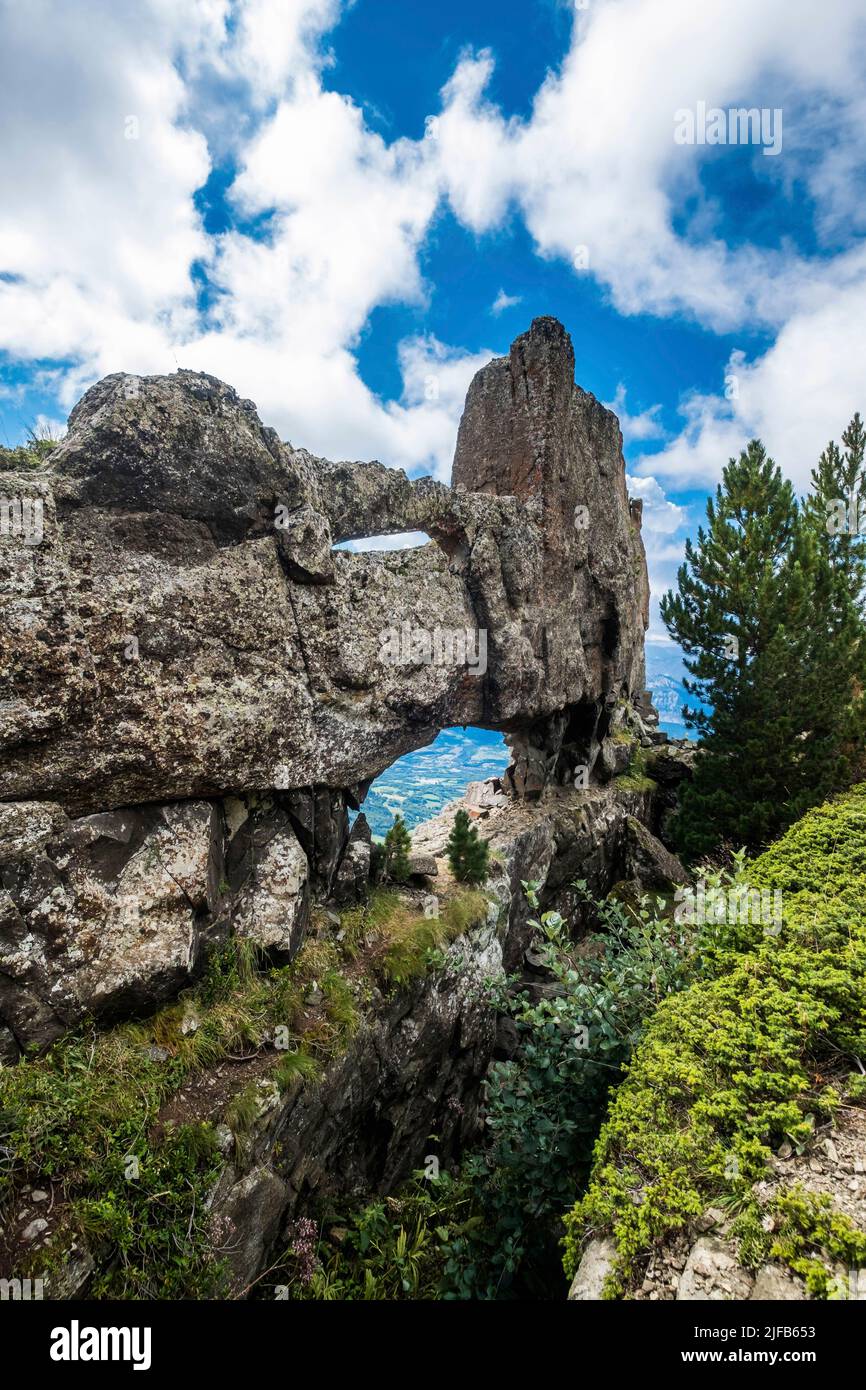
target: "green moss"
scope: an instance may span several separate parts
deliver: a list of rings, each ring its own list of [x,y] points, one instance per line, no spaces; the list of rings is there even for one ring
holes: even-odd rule
[[[625,771],[614,779],[614,785],[623,790],[642,792],[649,792],[656,789],[657,784],[648,774],[648,750],[639,745],[634,750],[629,764]]]
[[[685,1225],[712,1201],[748,1201],[751,1185],[764,1174],[770,1150],[786,1136],[798,1145],[811,1135],[810,1111],[839,1102],[819,1081],[822,1068],[836,1064],[841,1054],[862,1055],[866,1037],[866,785],[810,813],[749,868],[750,883],[783,890],[783,926],[778,935],[765,934],[760,926],[740,930],[710,954],[713,978],[699,982],[661,1004],[617,1094],[595,1148],[593,1171],[588,1190],[566,1219],[566,1271],[572,1275],[586,1237],[605,1230],[614,1233],[619,1263],[607,1293],[625,1292],[650,1246]],[[794,1238],[782,1243],[780,1256],[793,1266],[805,1258]]]
[[[843,1278],[844,1287],[840,1287],[838,1278],[826,1267],[842,1265],[848,1271],[866,1266],[866,1234],[856,1228],[846,1216],[834,1210],[830,1197],[796,1187],[778,1197],[772,1208],[780,1219],[770,1249],[770,1258],[781,1260],[804,1279],[809,1293],[815,1298],[843,1298],[849,1295],[847,1276]]]

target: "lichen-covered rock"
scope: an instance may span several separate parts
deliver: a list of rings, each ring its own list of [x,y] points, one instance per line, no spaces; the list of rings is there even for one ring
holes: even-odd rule
[[[597,1301],[602,1298],[606,1280],[613,1270],[616,1257],[616,1248],[614,1243],[609,1237],[592,1239],[587,1245],[568,1293],[568,1301]]]
[[[286,1203],[287,1190],[285,1184],[270,1168],[259,1166],[246,1173],[219,1195],[212,1220],[215,1251],[224,1260],[228,1270],[226,1294],[233,1297],[242,1294],[255,1277],[262,1263],[262,1256],[275,1238]]]
[[[262,951],[278,961],[291,962],[300,947],[309,918],[310,893],[308,861],[285,811],[267,800],[264,804],[245,809],[247,814],[232,826],[226,858],[228,883],[233,892],[231,919],[234,933],[251,941]]]
[[[626,875],[637,882],[642,889],[667,891],[674,885],[686,885],[691,881],[682,864],[643,823],[634,817],[628,817],[625,827],[625,857]]]
[[[752,1301],[806,1301],[808,1297],[804,1283],[783,1266],[778,1264],[765,1264],[759,1268],[755,1275],[754,1283],[750,1297]]]
[[[348,903],[364,897],[370,881],[372,848],[372,837],[369,825],[364,814],[356,816],[336,877],[333,896],[338,903]]]
[[[191,977],[207,939],[220,929],[219,885],[222,873],[222,834],[217,809],[209,802],[190,802],[154,808],[133,808],[68,821],[56,807],[32,808],[25,803],[3,807],[0,861],[0,1017],[20,1045],[44,1045],[87,1013],[116,1016],[146,1008],[174,995]]]

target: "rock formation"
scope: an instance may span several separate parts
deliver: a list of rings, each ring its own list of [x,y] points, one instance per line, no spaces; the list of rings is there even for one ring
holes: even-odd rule
[[[5,532],[0,539],[0,1036],[7,1059],[27,1044],[43,1045],[87,1012],[113,1017],[169,999],[230,931],[249,936],[276,959],[291,959],[303,938],[311,893],[348,899],[364,881],[370,850],[364,825],[349,839],[348,808],[357,809],[371,780],[404,753],[429,743],[444,726],[471,724],[504,731],[514,756],[504,784],[507,794],[536,799],[547,789],[610,780],[629,758],[623,718],[642,699],[648,588],[638,504],[628,502],[617,418],[575,384],[572,344],[559,322],[545,317],[474,377],[459,433],[451,487],[371,463],[330,463],[284,443],[229,386],[196,371],[146,379],[114,374],[91,388],[70,415],[68,435],[39,471],[2,474],[2,493],[42,504],[43,533],[37,545]],[[410,551],[355,553],[331,548],[350,539],[414,529],[426,531],[432,542]],[[632,714],[645,745],[651,732]]]

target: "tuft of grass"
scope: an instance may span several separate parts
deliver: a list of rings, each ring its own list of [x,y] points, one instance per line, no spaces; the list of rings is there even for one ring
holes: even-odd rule
[[[656,789],[657,784],[648,774],[648,750],[637,744],[635,748],[628,766],[623,773],[614,779],[614,785],[623,790],[642,792],[650,792]]]
[[[342,915],[343,947],[351,957],[356,957],[365,946],[379,956],[379,970],[385,982],[393,986],[404,986],[422,975],[430,964],[434,953],[483,921],[487,912],[488,900],[480,890],[467,888],[457,892],[441,903],[439,918],[426,918],[397,890],[379,887],[373,892],[368,903]]]
[[[484,920],[487,912],[487,899],[480,890],[467,889],[457,893],[444,904],[438,918],[426,918],[405,908],[399,913],[395,913],[389,924],[387,939],[388,943],[382,965],[382,971],[387,983],[400,986],[408,984],[425,973],[435,953]]]
[[[0,471],[22,471],[42,468],[51,452],[57,447],[60,441],[43,432],[32,429],[28,431],[28,440],[23,444],[12,448],[0,447]]]
[[[298,1081],[315,1081],[321,1074],[321,1063],[304,1048],[300,1048],[296,1051],[285,1053],[271,1075],[282,1093],[290,1089]]]
[[[223,1118],[237,1139],[248,1135],[260,1113],[260,1095],[255,1082],[249,1082],[230,1100],[224,1112]]]

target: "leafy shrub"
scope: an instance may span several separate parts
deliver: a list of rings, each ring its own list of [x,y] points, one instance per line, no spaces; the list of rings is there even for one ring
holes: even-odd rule
[[[560,914],[549,911],[533,924],[543,940],[542,953],[560,991],[533,1002],[526,993],[494,990],[494,1001],[516,1021],[521,1048],[515,1059],[493,1065],[486,1089],[488,1148],[467,1158],[463,1172],[472,1205],[480,1219],[466,1233],[453,1236],[447,1270],[450,1296],[490,1299],[525,1290],[545,1295],[561,1219],[586,1172],[609,1088],[616,1083],[649,1015],[659,1001],[687,981],[688,942],[676,924],[658,915],[646,897],[632,911],[613,901],[594,907],[602,926],[600,958],[578,958]],[[536,885],[524,884],[531,904],[537,908]],[[587,898],[585,883],[574,885]]]
[[[323,1235],[317,1243],[313,1271],[304,1270],[290,1253],[286,1262],[290,1295],[293,1299],[332,1301],[396,1301],[441,1298],[452,1238],[468,1217],[468,1199],[460,1183],[444,1172],[436,1181],[426,1181],[421,1173],[398,1195],[373,1201],[338,1225],[328,1222],[334,1234],[330,1240]]]

